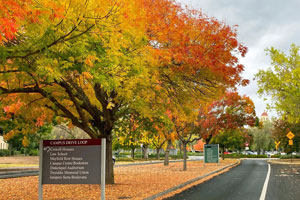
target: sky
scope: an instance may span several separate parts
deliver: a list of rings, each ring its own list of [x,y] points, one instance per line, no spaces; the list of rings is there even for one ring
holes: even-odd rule
[[[259,118],[265,109],[269,115],[269,117],[278,117],[275,110],[266,110],[266,103],[271,102],[269,96],[259,97],[256,93],[258,89],[254,76],[260,69],[264,70],[271,67],[271,61],[265,50],[267,48],[274,47],[288,54],[291,44],[300,45],[300,0],[176,0],[182,4],[186,5],[190,8],[200,10],[210,17],[214,17],[220,21],[224,22],[229,25],[238,25],[238,41],[248,47],[248,52],[245,57],[240,59],[240,61],[245,67],[242,77],[250,80],[249,86],[237,88],[240,94],[249,96],[254,102],[256,109],[256,113]],[[265,98],[269,99],[266,101],[262,100]]]

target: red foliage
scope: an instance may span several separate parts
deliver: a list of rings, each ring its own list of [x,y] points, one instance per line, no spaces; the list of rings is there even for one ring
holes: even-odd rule
[[[207,112],[202,111],[198,113],[200,116],[199,125],[204,128],[202,135],[204,139],[208,139],[213,136],[219,133],[220,130],[225,129],[234,129],[241,128],[246,125],[253,126],[255,125],[255,117],[256,117],[255,113],[254,104],[250,98],[246,96],[241,96],[236,92],[226,92],[224,96],[218,101],[213,102],[208,108]]]

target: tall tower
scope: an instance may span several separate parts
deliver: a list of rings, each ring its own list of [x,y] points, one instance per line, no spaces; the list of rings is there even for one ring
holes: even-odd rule
[[[265,123],[263,122],[268,121],[269,121],[269,119],[268,114],[264,111],[261,116],[261,120],[260,118],[261,122]]]

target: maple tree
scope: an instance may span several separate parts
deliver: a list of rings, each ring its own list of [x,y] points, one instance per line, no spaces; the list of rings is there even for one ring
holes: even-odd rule
[[[15,116],[21,115],[27,122],[35,122],[34,129],[57,116],[58,122],[70,121],[70,126],[76,126],[83,130],[92,138],[106,137],[107,141],[106,158],[106,183],[114,183],[112,158],[112,131],[115,127],[116,121],[124,116],[126,110],[131,108],[146,118],[150,119],[154,116],[159,116],[169,109],[176,109],[178,113],[194,109],[202,102],[220,95],[228,87],[234,87],[239,84],[244,85],[249,82],[240,77],[243,67],[238,60],[239,55],[244,56],[248,49],[237,41],[236,29],[214,19],[206,16],[199,11],[184,9],[179,5],[167,0],[102,1],[100,6],[96,0],[83,1],[77,0],[58,1],[42,0],[32,2],[29,10],[33,9],[36,14],[35,23],[26,23],[26,19],[17,23],[18,30],[10,33],[16,35],[13,41],[9,41],[0,47],[0,95],[2,108],[11,109]]]
[[[284,118],[293,123],[298,123],[300,119],[299,117],[300,112],[298,100],[300,96],[299,87],[300,73],[300,69],[299,46],[292,44],[290,50],[289,55],[287,55],[283,52],[273,47],[267,50],[268,53],[271,59],[271,63],[272,67],[266,70],[261,70],[255,75],[259,88],[258,93],[261,95],[269,95],[272,100],[272,105],[268,104],[274,109]]]
[[[253,101],[249,97],[245,96],[241,96],[236,92],[228,92],[219,100],[214,102],[208,106],[207,111],[200,112],[200,119],[199,124],[204,128],[200,129],[202,137],[205,139],[207,144],[208,144],[212,137],[218,134],[222,130],[231,130],[243,128],[245,125],[254,126],[256,121],[255,108]]]

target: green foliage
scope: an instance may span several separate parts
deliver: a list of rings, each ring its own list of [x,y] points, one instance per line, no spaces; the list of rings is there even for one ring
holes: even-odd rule
[[[283,52],[274,48],[267,49],[268,54],[270,55],[272,68],[265,70],[261,70],[255,75],[257,80],[259,89],[258,92],[261,96],[270,95],[272,99],[272,105],[268,105],[275,109],[285,118],[290,122],[294,122],[296,123],[300,121],[300,109],[299,105],[300,91],[299,87],[300,79],[300,63],[299,46],[292,44],[290,50],[289,55],[287,55]]]
[[[38,156],[39,154],[39,150],[37,149],[31,149],[30,151],[29,149],[28,155],[31,156]]]
[[[263,151],[265,151],[270,150],[275,148],[274,141],[272,137],[271,138],[271,133],[273,125],[271,122],[265,121],[262,127],[257,127],[251,128],[249,129],[249,133],[252,135],[253,143],[251,146],[251,149],[256,150],[258,153],[259,154]]]
[[[5,156],[9,156],[9,150],[4,149],[0,149],[0,157]]]
[[[226,129],[222,131],[217,135],[213,137],[210,143],[215,144],[219,144],[221,148],[222,147],[228,148],[232,150],[239,150],[243,149],[245,141],[245,134],[241,129],[227,130]]]
[[[291,159],[291,155],[290,154],[288,155],[282,155],[278,158],[283,159]],[[292,159],[299,159],[300,157],[300,155],[292,155]]]
[[[276,142],[280,141],[280,147],[279,145],[280,150],[288,153],[291,152],[299,152],[300,148],[300,123],[291,123],[287,121],[282,119],[279,119],[274,122],[274,127],[272,130],[272,136]],[[294,132],[295,137],[293,139],[293,146],[291,146],[288,144],[288,140],[289,140],[286,136],[287,133],[291,131],[293,134]]]
[[[268,158],[268,156],[266,155],[247,155],[234,153],[232,154],[225,154],[224,157],[227,158]]]

